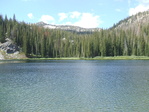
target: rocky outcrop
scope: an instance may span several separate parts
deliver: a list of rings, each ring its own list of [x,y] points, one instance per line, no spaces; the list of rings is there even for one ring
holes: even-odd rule
[[[1,43],[0,45],[0,49],[4,51],[9,54],[12,54],[19,51],[19,49],[17,45],[13,43],[13,41],[11,39],[7,38],[5,43]]]
[[[0,60],[4,60],[4,57],[0,51]]]
[[[7,42],[1,43],[0,44],[0,60],[11,59],[22,59],[26,58],[25,54],[24,53],[20,53],[20,49],[11,39],[7,38],[6,41]]]

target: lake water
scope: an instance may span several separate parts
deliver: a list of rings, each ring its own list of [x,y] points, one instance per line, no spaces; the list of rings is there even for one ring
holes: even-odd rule
[[[148,112],[149,110],[149,60],[49,60],[47,61],[1,61],[0,64],[0,112]]]

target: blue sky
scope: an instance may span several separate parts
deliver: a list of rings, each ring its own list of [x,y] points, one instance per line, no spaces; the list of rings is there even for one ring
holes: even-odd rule
[[[28,23],[35,23],[41,21],[43,21],[50,24],[59,24],[66,25],[64,24],[79,26],[87,28],[97,28],[95,27],[103,28],[107,28],[111,27],[114,23],[116,23],[122,19],[123,19],[129,16],[149,9],[149,0],[1,0],[0,3],[1,5],[0,10],[0,14],[4,16],[7,15],[9,19],[11,16],[11,19],[15,13],[15,15],[17,20],[20,21],[24,21]]]

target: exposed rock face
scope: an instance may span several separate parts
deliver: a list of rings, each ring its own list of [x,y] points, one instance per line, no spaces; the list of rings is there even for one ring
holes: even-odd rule
[[[27,58],[24,53],[20,53],[20,49],[19,48],[11,39],[7,38],[6,41],[7,42],[1,43],[0,44],[0,60],[15,59],[26,59]]]
[[[0,51],[0,60],[4,60],[4,57],[1,53]]]
[[[136,28],[136,29],[140,27],[137,27],[141,25],[145,25],[149,24],[149,10],[147,11],[138,13],[135,15],[133,15],[125,19],[120,21],[115,25],[111,28],[119,29],[121,28],[124,29],[132,29]]]
[[[4,51],[8,54],[12,54],[19,51],[19,49],[17,45],[13,43],[13,41],[8,38],[7,38],[5,43],[1,43],[0,45],[0,49]]]

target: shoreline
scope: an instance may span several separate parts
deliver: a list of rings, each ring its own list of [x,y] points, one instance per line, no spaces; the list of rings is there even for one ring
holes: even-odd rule
[[[98,56],[98,57],[91,58],[77,57],[68,57],[54,58],[24,58],[20,59],[22,58],[18,59],[8,59],[0,60],[1,61],[5,61],[16,60],[20,61],[18,60],[30,60],[28,61],[33,60],[149,60],[149,57],[147,56],[121,56],[107,57],[102,57]]]

